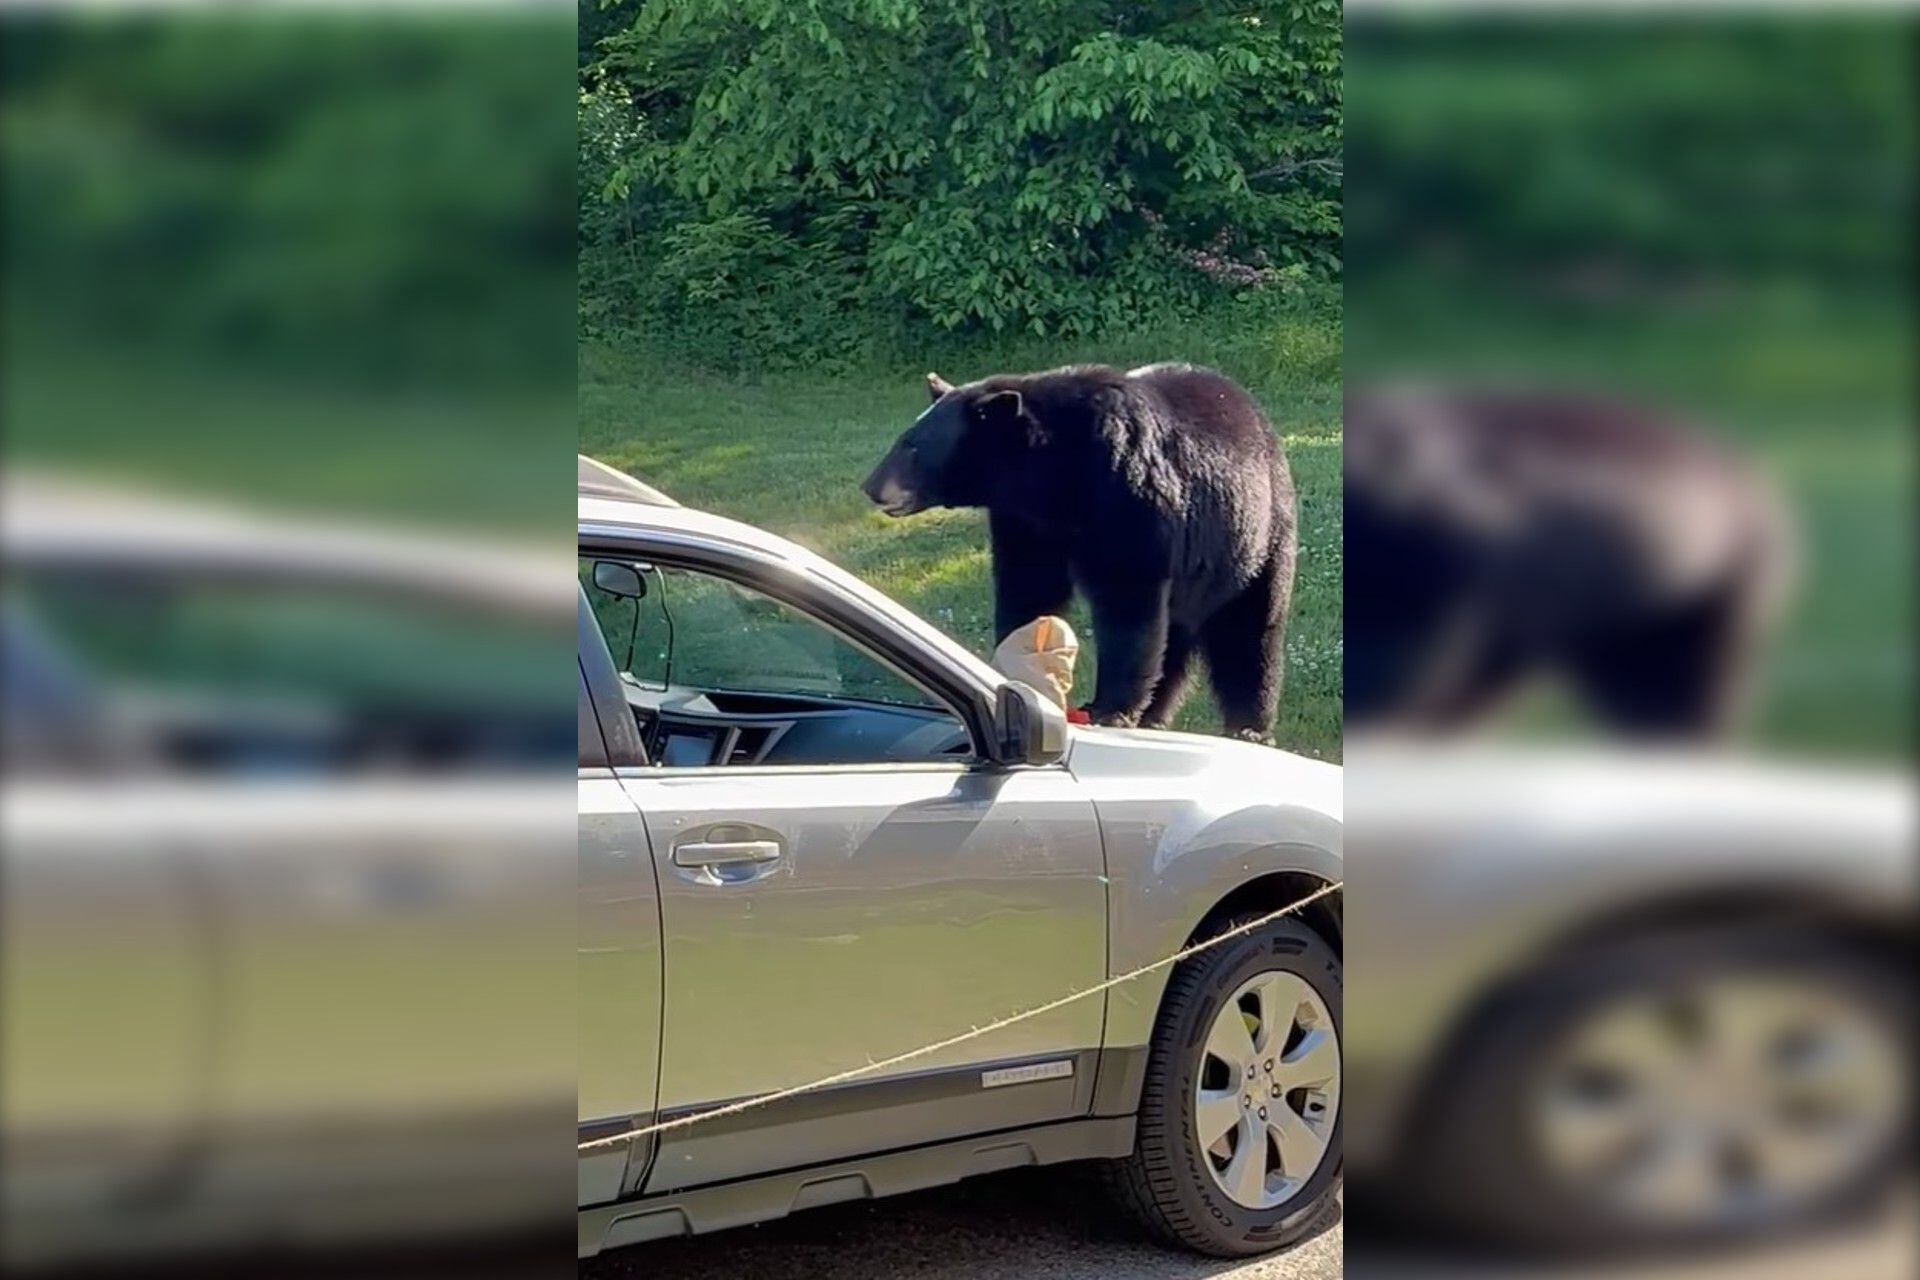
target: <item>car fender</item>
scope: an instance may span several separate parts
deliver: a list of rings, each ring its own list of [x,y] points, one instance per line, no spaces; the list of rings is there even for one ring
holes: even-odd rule
[[[1199,925],[1216,907],[1246,885],[1277,873],[1300,873],[1323,885],[1341,879],[1340,828],[1312,811],[1277,805],[1260,805],[1229,814],[1182,839],[1160,845],[1140,860],[1127,859],[1127,869],[1109,871],[1114,887],[1110,911],[1112,933],[1110,970],[1116,975],[1159,961],[1189,946]],[[1162,995],[1173,966],[1164,966],[1115,988],[1110,997],[1105,1042],[1110,1046],[1145,1045],[1150,1038]],[[1134,879],[1141,868],[1151,868],[1151,883]]]
[[[1068,762],[1092,799],[1099,819],[1109,879],[1109,973],[1115,977],[1168,958],[1184,948],[1207,915],[1239,888],[1276,873],[1296,873],[1304,884],[1332,883],[1342,878],[1341,770],[1335,766],[1258,746],[1184,734],[1077,729]],[[1130,1109],[1171,966],[1160,966],[1109,991],[1104,1049],[1117,1071],[1104,1070],[1096,1107]]]

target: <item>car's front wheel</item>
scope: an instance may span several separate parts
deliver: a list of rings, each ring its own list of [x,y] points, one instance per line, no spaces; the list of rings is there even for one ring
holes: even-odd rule
[[[1218,1256],[1244,1256],[1276,1249],[1319,1232],[1336,1216],[1341,1162],[1341,965],[1339,956],[1317,933],[1297,921],[1282,919],[1184,962],[1169,981],[1150,1049],[1134,1154],[1116,1164],[1113,1179],[1121,1199],[1153,1234],[1168,1242]]]

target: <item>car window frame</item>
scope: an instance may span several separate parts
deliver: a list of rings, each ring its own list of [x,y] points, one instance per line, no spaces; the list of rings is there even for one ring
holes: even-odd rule
[[[583,770],[604,770],[610,766],[603,730],[599,721],[598,711],[593,703],[584,665],[577,660],[579,671],[579,687],[577,711],[578,767]]]
[[[578,588],[577,660],[580,672],[580,768],[584,770],[648,765],[647,753],[622,692],[617,671],[582,586]],[[587,731],[590,717],[599,741],[597,753]]]
[[[581,525],[578,538],[579,554],[623,557],[709,574],[763,595],[799,612],[926,692],[959,721],[968,738],[971,756],[955,760],[847,762],[821,765],[748,765],[646,766],[646,776],[706,774],[790,773],[801,770],[962,772],[998,766],[993,751],[993,706],[996,693],[930,648],[901,633],[891,621],[833,585],[757,548],[711,540],[684,532]]]

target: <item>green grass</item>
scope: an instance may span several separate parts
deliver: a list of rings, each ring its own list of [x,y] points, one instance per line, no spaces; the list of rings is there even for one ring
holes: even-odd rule
[[[1102,344],[1006,343],[991,351],[942,353],[922,363],[849,374],[791,373],[731,377],[673,365],[606,341],[582,341],[579,385],[581,451],[652,482],[685,503],[744,520],[807,545],[906,604],[980,655],[992,650],[988,544],[982,512],[936,510],[900,522],[880,515],[858,490],[859,481],[926,404],[922,376],[929,366],[958,382],[997,372],[1096,359],[1124,366],[1172,358],[1213,365],[1241,380],[1259,398],[1284,440],[1299,492],[1301,556],[1286,650],[1286,684],[1273,732],[1282,747],[1333,761],[1341,754],[1341,546],[1340,337],[1337,319],[1304,314],[1221,325],[1224,335],[1197,330]],[[1215,732],[1220,718],[1203,681],[1198,681],[1177,727]],[[1075,699],[1087,697],[1097,659],[1083,605],[1071,618],[1083,640]]]

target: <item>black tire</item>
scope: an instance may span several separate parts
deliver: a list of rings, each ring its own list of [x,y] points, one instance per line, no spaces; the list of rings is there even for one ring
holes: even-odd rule
[[[1798,984],[1813,982],[1869,1012],[1895,1045],[1906,1046],[1907,994],[1890,969],[1820,935],[1738,930],[1632,939],[1567,955],[1497,1001],[1452,1044],[1440,1069],[1458,1087],[1426,1090],[1421,1107],[1425,1120],[1411,1143],[1413,1180],[1404,1188],[1434,1224],[1469,1234],[1483,1242],[1547,1253],[1618,1253],[1713,1244],[1806,1228],[1840,1212],[1868,1210],[1897,1184],[1907,1143],[1900,1133],[1888,1132],[1885,1145],[1855,1173],[1796,1203],[1771,1205],[1763,1216],[1685,1221],[1655,1220],[1625,1212],[1594,1188],[1568,1182],[1545,1156],[1533,1102],[1554,1046],[1615,1000],[1677,989],[1691,979],[1788,977]]]
[[[1296,920],[1282,919],[1191,959],[1176,968],[1164,994],[1148,1058],[1133,1154],[1108,1168],[1109,1184],[1120,1203],[1160,1242],[1218,1257],[1245,1257],[1287,1247],[1329,1228],[1340,1216],[1342,1115],[1336,1114],[1327,1155],[1297,1194],[1269,1210],[1250,1210],[1227,1197],[1203,1163],[1206,1158],[1196,1138],[1192,1099],[1208,1032],[1222,1003],[1251,978],[1263,972],[1288,971],[1304,979],[1325,1002],[1338,1036],[1343,1035],[1341,958],[1316,932]]]

